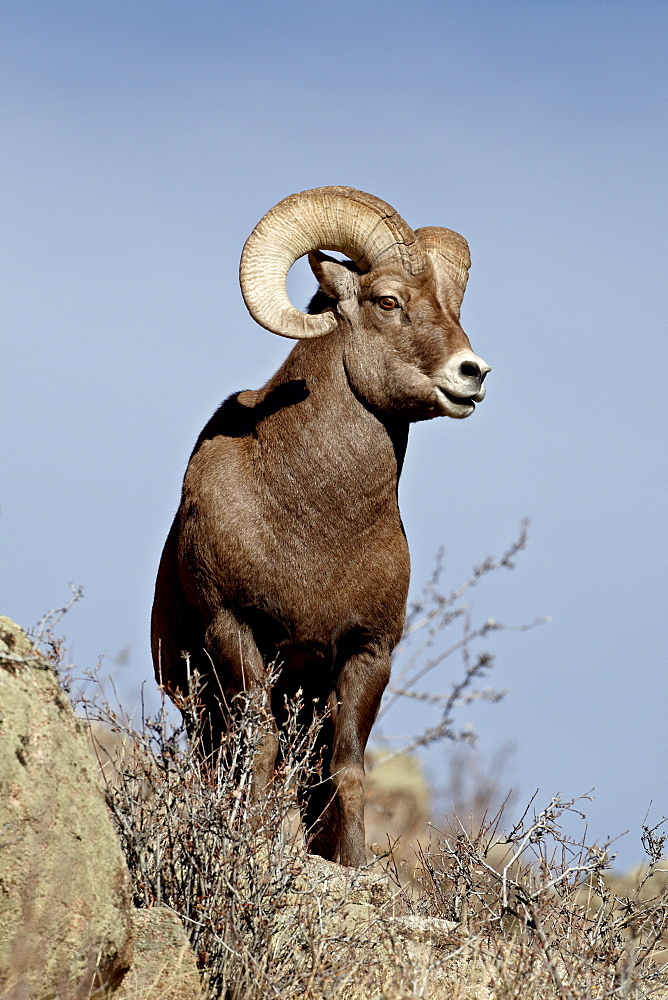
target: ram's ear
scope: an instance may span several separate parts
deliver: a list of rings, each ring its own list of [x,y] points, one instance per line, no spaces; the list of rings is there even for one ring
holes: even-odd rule
[[[350,262],[341,262],[316,249],[308,254],[309,263],[322,291],[327,296],[338,301],[357,297],[359,286],[357,271],[354,264]]]

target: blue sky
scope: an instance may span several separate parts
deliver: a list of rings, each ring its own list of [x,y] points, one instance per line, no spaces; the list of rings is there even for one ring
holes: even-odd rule
[[[63,623],[76,663],[91,667],[101,654],[130,699],[150,672],[147,627],[155,570],[191,445],[204,422],[227,393],[264,383],[290,347],[252,323],[238,291],[237,270],[242,243],[263,213],[288,193],[326,184],[352,185],[389,200],[412,226],[445,225],[466,235],[474,260],[462,318],[475,350],[492,365],[486,401],[467,422],[437,420],[413,428],[401,490],[401,507],[412,552],[416,587],[427,577],[436,548],[446,546],[446,581],[454,587],[485,555],[501,552],[525,514],[532,522],[530,543],[515,571],[490,582],[473,597],[473,616],[518,624],[551,614],[553,621],[529,633],[503,633],[488,644],[498,656],[492,683],[509,690],[502,704],[466,709],[486,754],[510,741],[517,747],[507,777],[520,794],[597,791],[589,812],[592,837],[632,831],[618,846],[623,865],[640,858],[638,830],[651,799],[655,818],[668,811],[665,642],[666,486],[665,316],[666,6],[656,2],[461,2],[342,0],[338,3],[90,0],[83,2],[8,0],[0,6],[2,159],[3,347],[0,610],[26,626],[67,599],[69,581],[86,586],[86,595]],[[313,288],[299,264],[289,286],[300,305]],[[458,668],[453,662],[436,684],[445,689]],[[427,763],[438,774],[443,759],[434,752]],[[113,662],[129,646],[126,666]]]

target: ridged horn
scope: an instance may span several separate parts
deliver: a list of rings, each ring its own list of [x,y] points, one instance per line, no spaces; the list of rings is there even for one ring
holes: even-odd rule
[[[433,264],[439,271],[443,271],[447,277],[450,299],[458,314],[462,302],[468,279],[468,273],[471,263],[469,248],[466,240],[459,234],[449,229],[438,227],[423,227],[416,230],[415,234],[424,251],[429,254]]]
[[[380,259],[397,261],[411,274],[419,274],[425,268],[425,256],[415,234],[393,208],[382,200],[353,188],[332,186],[313,189],[289,196],[269,211],[256,226],[244,245],[240,265],[240,284],[245,303],[252,317],[268,331],[293,339],[303,339],[323,336],[333,331],[338,321],[331,311],[307,316],[290,303],[286,288],[287,273],[296,259],[314,250],[328,250],[343,253],[364,270],[371,269]]]

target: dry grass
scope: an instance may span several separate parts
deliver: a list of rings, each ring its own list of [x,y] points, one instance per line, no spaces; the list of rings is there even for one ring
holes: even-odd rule
[[[364,974],[368,959],[366,930],[372,916],[369,907],[363,936],[348,922],[357,887],[350,885],[324,900],[311,886],[303,834],[297,821],[297,786],[320,765],[312,753],[321,719],[302,730],[297,725],[300,703],[290,705],[288,724],[281,736],[281,761],[270,787],[262,795],[252,790],[253,761],[269,722],[267,702],[260,692],[238,697],[233,721],[215,760],[203,761],[194,740],[185,740],[185,726],[169,723],[167,710],[137,733],[117,714],[87,703],[89,717],[94,713],[116,732],[121,750],[111,770],[107,750],[99,756],[107,774],[107,797],[134,882],[136,906],[166,906],[179,914],[189,935],[201,971],[206,996],[238,998],[350,996],[350,984]],[[193,731],[196,699],[182,706]],[[338,867],[324,864],[315,877],[325,882]]]
[[[631,1000],[668,996],[668,877],[661,862],[664,843],[658,827],[644,831],[649,864],[624,884],[611,875],[609,845],[595,846],[565,835],[564,816],[582,815],[584,802],[555,799],[537,811],[532,801],[518,821],[511,820],[508,802],[489,820],[477,803],[478,822],[461,825],[455,816],[415,851],[415,865],[401,864],[402,852],[391,845],[361,876],[306,857],[304,834],[297,820],[296,785],[320,766],[313,753],[318,719],[305,731],[297,725],[299,705],[293,703],[282,739],[281,764],[264,795],[252,794],[253,761],[269,721],[265,693],[256,692],[237,699],[235,718],[216,760],[203,763],[183,724],[172,722],[166,706],[136,729],[120,712],[113,712],[99,695],[83,699],[89,719],[101,721],[116,740],[119,753],[100,750],[109,804],[134,882],[137,907],[167,906],[180,917],[196,955],[206,1000],[293,1000],[446,1000],[526,1000]],[[491,619],[474,628],[461,596],[490,572],[509,567],[526,542],[525,527],[501,559],[484,561],[463,586],[445,595],[439,589],[440,567],[409,612],[407,631],[388,702],[415,697],[434,714],[433,723],[384,753],[385,759],[443,739],[471,738],[455,725],[456,708],[476,698],[498,700],[498,693],[475,685],[490,670],[493,657],[473,645],[504,626]],[[424,691],[423,680],[455,652],[463,657],[464,674],[445,696]],[[192,733],[198,722],[196,693],[181,706]],[[440,633],[459,620],[463,636],[443,645]]]
[[[473,831],[455,823],[418,849],[413,878],[406,882],[390,848],[368,871],[386,870],[393,890],[374,893],[372,875],[343,877],[336,892],[330,891],[337,866],[307,860],[303,835],[296,820],[296,784],[308,769],[319,766],[312,753],[318,721],[307,731],[297,729],[298,704],[293,706],[283,745],[282,762],[271,787],[261,796],[251,794],[253,757],[268,723],[266,706],[260,695],[240,699],[235,724],[228,733],[215,767],[205,765],[164,713],[137,733],[106,709],[106,722],[123,736],[123,753],[108,781],[108,798],[134,880],[137,906],[166,905],[180,915],[195,950],[207,997],[327,1000],[381,997],[537,998],[550,1000],[668,996],[668,894],[660,860],[663,843],[658,830],[645,830],[650,862],[632,885],[623,888],[611,879],[608,846],[589,846],[566,836],[561,825],[565,814],[581,816],[583,802],[554,800],[537,812],[531,804],[519,820],[506,826],[505,808]],[[402,921],[411,916],[433,933],[429,951],[403,948]]]
[[[463,925],[487,969],[495,997],[550,998],[557,1000],[584,1000],[588,998],[636,998],[668,995],[668,903],[667,880],[660,860],[665,839],[657,828],[645,830],[644,842],[651,862],[632,884],[611,877],[609,845],[597,846],[566,836],[562,825],[565,814],[576,814],[586,826],[581,800],[564,802],[557,796],[543,810],[535,811],[530,804],[522,818],[503,831],[504,808],[474,832],[461,825],[440,834],[435,831],[432,843],[420,851],[412,904],[416,912],[442,915]]]

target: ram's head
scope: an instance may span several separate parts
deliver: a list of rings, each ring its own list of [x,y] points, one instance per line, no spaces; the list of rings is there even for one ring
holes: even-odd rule
[[[462,236],[443,228],[422,228],[414,232],[386,202],[351,188],[327,187],[288,197],[268,213],[250,235],[243,252],[240,273],[243,296],[253,318],[270,331],[294,339],[313,339],[335,334],[343,339],[345,366],[352,388],[371,408],[382,413],[400,413],[411,421],[443,415],[458,418],[468,417],[485,395],[484,378],[491,368],[471,350],[470,343],[458,320],[470,264],[468,246]],[[320,286],[306,314],[293,307],[286,290],[286,275],[295,260],[306,253]],[[343,262],[325,254],[326,249],[344,254],[350,259]]]

